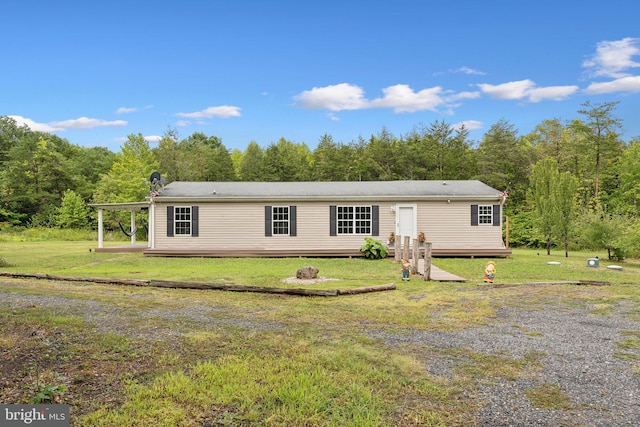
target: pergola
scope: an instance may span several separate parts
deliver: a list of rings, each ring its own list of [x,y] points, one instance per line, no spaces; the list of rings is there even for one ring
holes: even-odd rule
[[[131,225],[131,230],[136,229],[135,219],[135,215],[137,211],[145,210],[149,209],[150,202],[147,201],[143,202],[116,203],[94,204],[89,205],[98,209],[98,247],[95,252],[114,252],[137,251],[141,251],[149,247],[147,245],[136,245],[136,234],[134,231],[131,235],[131,245],[126,247],[118,246],[120,247],[104,248],[104,234],[103,211],[107,210],[116,211],[130,211]],[[153,227],[150,221],[150,227]]]

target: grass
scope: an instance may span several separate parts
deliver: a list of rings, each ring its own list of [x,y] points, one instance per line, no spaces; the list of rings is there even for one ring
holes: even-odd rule
[[[585,267],[591,253],[575,253],[570,258],[538,256],[536,251],[516,250],[510,259],[497,259],[497,281],[606,280],[614,285],[602,287],[560,285],[478,290],[486,259],[434,259],[435,265],[469,279],[469,283],[400,282],[400,267],[391,260],[371,261],[360,259],[198,259],[146,258],[139,254],[108,254],[89,252],[92,242],[0,242],[0,256],[11,264],[5,271],[127,278],[218,281],[265,286],[283,286],[281,279],[294,275],[296,269],[309,264],[318,267],[321,275],[341,279],[326,285],[338,288],[397,282],[397,291],[335,298],[307,298],[224,292],[97,285],[81,282],[1,279],[0,292],[27,300],[31,295],[44,296],[54,301],[46,306],[23,304],[13,308],[0,304],[0,376],[8,379],[0,395],[1,402],[20,403],[33,399],[37,382],[64,392],[59,398],[72,406],[74,426],[147,425],[234,425],[306,426],[473,425],[477,403],[469,398],[477,384],[503,379],[509,381],[539,369],[543,354],[531,353],[516,359],[500,355],[457,350],[446,355],[456,360],[452,378],[430,376],[424,367],[425,361],[409,348],[392,349],[363,332],[363,327],[399,333],[412,330],[452,331],[491,323],[502,305],[543,309],[552,304],[568,307],[589,307],[593,316],[608,316],[614,308],[625,311],[630,320],[640,317],[640,264],[633,260],[624,262],[622,272]],[[570,404],[560,389],[545,385],[526,394],[536,406],[563,409]],[[622,331],[615,356],[630,363],[637,375],[638,331]],[[558,267],[545,264],[550,259],[561,261]]]
[[[545,383],[536,388],[525,391],[525,394],[535,407],[546,409],[553,410],[562,410],[566,411],[571,409],[574,407],[574,403],[558,385]]]
[[[395,280],[399,269],[389,260],[378,262],[357,258],[331,259],[279,258],[258,260],[246,258],[171,258],[145,257],[140,253],[98,253],[91,251],[94,246],[91,242],[13,242],[2,246],[12,248],[11,252],[0,252],[9,264],[4,270],[31,273],[45,272],[54,275],[65,275],[83,277],[105,277],[150,280],[148,279],[223,282],[245,285],[280,287],[299,287],[282,283],[283,279],[295,276],[297,269],[312,264],[320,270],[319,275],[340,280],[326,282],[324,287],[331,289],[362,286],[373,283],[378,284],[388,283]]]

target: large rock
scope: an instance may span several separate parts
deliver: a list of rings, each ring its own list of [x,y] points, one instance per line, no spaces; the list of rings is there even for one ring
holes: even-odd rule
[[[316,279],[319,271],[318,269],[312,266],[307,266],[297,270],[296,274],[296,278],[299,279]]]

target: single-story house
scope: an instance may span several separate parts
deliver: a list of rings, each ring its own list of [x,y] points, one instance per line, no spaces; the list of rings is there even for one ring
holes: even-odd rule
[[[172,182],[150,196],[146,202],[130,204],[96,205],[101,219],[101,209],[129,209],[132,213],[132,228],[136,209],[149,208],[149,232],[147,246],[144,250],[146,256],[201,256],[214,257],[263,256],[359,256],[365,237],[372,237],[386,244],[395,236],[409,236],[414,240],[421,232],[432,245],[433,256],[507,256],[512,252],[504,243],[502,235],[504,194],[477,180],[455,181],[279,182]],[[105,250],[100,239],[98,251]]]

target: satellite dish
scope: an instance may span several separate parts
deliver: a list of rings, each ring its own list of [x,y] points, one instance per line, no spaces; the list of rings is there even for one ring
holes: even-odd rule
[[[150,177],[150,181],[152,184],[156,184],[157,183],[161,180],[161,176],[159,172],[153,172]]]

